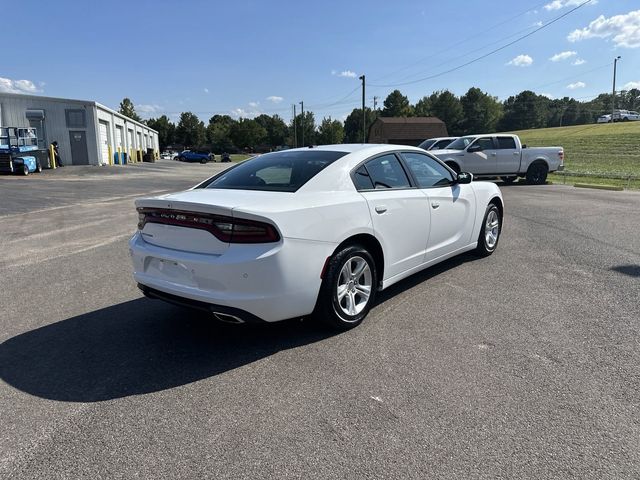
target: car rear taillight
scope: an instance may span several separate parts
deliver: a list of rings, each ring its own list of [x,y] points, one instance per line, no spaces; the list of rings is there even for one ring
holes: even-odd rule
[[[138,227],[141,231],[147,223],[154,223],[206,230],[222,242],[231,243],[270,243],[280,241],[280,235],[272,224],[251,220],[234,218],[229,216],[164,209],[148,208],[141,207],[137,209],[139,217]]]
[[[562,165],[564,161],[564,152],[562,149],[560,152],[559,150],[558,156],[559,154],[560,164]]]

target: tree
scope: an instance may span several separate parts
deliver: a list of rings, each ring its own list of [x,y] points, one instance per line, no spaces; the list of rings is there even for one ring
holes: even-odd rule
[[[266,114],[261,114],[255,118],[255,121],[259,123],[267,132],[266,139],[266,143],[272,147],[284,145],[288,134],[288,128],[285,122],[277,115],[270,116]]]
[[[119,108],[119,113],[135,121],[142,122],[142,118],[135,112],[134,104],[130,99],[125,97],[121,102]]]
[[[395,90],[390,93],[384,101],[384,107],[380,116],[389,117],[408,117],[413,115],[413,110],[407,97],[403,95],[399,90]]]
[[[293,143],[299,146],[305,146],[312,145],[316,142],[315,120],[313,112],[309,111],[305,111],[304,116],[304,120],[302,114],[296,115],[296,126],[295,130],[297,135],[297,142]],[[293,129],[293,121],[290,126],[290,135],[293,140],[294,127]],[[303,128],[304,130],[304,137],[303,135]]]
[[[180,120],[176,129],[176,141],[182,144],[186,147],[198,147],[204,145],[206,138],[206,130],[203,122],[199,120],[197,116],[190,112],[183,112],[180,117]]]
[[[432,111],[431,102],[429,97],[425,96],[417,102],[413,108],[414,115],[418,117],[425,117],[432,116]]]
[[[330,144],[337,144],[341,143],[344,137],[344,129],[342,123],[338,120],[332,120],[331,117],[324,117],[319,127],[317,138],[317,143],[321,145]]]
[[[347,117],[344,123],[344,143],[362,143],[363,139],[363,124],[362,126],[363,118],[363,114],[362,109],[355,108]],[[372,111],[369,107],[365,107],[365,111],[367,122],[367,137],[369,129],[378,116],[377,112]]]
[[[165,150],[166,146],[174,143],[176,127],[169,119],[166,115],[163,115],[157,119],[152,118],[147,121],[147,125],[158,132],[158,139],[160,150]]]
[[[462,132],[461,124],[463,119],[463,111],[460,99],[448,90],[434,92],[429,98],[431,108],[431,114],[444,122],[450,135],[460,135]]]
[[[499,124],[499,129],[503,131],[510,131],[546,127],[549,114],[549,98],[539,95],[531,91],[525,90],[514,96],[509,97],[504,103],[504,115]]]
[[[212,150],[217,153],[221,153],[230,151],[234,149],[233,141],[231,139],[231,130],[236,121],[228,115],[215,115],[210,118],[206,131],[207,142],[211,145]]]
[[[263,144],[267,136],[266,130],[256,121],[252,119],[248,119],[240,118],[237,122],[232,125],[230,135],[233,142],[238,148],[254,150],[257,145]]]
[[[463,134],[491,133],[496,131],[497,124],[502,115],[502,105],[498,102],[497,98],[491,96],[477,88],[473,87],[468,90],[466,94],[460,98],[463,113],[462,130]]]

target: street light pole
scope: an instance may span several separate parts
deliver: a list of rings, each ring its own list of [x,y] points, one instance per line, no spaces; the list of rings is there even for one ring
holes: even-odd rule
[[[304,139],[305,118],[304,117],[304,105],[303,101],[300,102],[301,108],[301,141],[302,145],[300,146],[304,147],[305,146]]]
[[[616,73],[617,61],[622,58],[620,57],[622,56],[618,56],[614,59],[613,80],[612,101],[612,112],[611,121],[613,124],[614,118],[615,105],[616,85]]]
[[[364,74],[358,78],[362,81],[362,102],[363,122],[363,139],[362,144],[366,143],[366,120],[365,99],[365,76]]]
[[[297,148],[297,137],[296,118],[296,106],[297,105],[293,104],[293,118],[294,138],[294,148]]]

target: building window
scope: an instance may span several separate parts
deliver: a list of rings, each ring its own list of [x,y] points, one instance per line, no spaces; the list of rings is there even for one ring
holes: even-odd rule
[[[86,121],[85,110],[81,109],[65,109],[66,122],[67,128],[86,128]]]

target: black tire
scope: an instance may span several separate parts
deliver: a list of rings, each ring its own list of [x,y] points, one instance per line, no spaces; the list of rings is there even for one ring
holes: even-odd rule
[[[477,256],[484,257],[491,255],[496,250],[502,230],[502,217],[499,209],[496,204],[490,203],[487,208],[481,226],[477,246],[474,252]],[[495,227],[494,225],[494,220],[498,221]]]
[[[546,164],[541,162],[535,162],[529,166],[526,175],[526,180],[528,184],[536,185],[545,184],[548,172],[548,168]]]
[[[345,247],[334,255],[330,260],[326,268],[324,278],[321,286],[313,316],[318,320],[336,329],[347,330],[355,327],[360,324],[369,312],[374,302],[377,288],[377,270],[373,258],[366,249],[359,245],[351,245]],[[357,267],[360,260],[366,262],[366,266],[360,276],[356,278],[352,277],[346,284],[346,293],[340,300],[338,296],[338,286],[348,278],[347,274],[343,277],[343,270],[348,269],[347,264]],[[369,295],[365,301],[356,285],[364,286],[367,282],[370,286]],[[353,306],[354,314],[346,313],[350,305]],[[360,297],[360,303],[356,304],[356,297]]]
[[[623,117],[622,120],[622,122],[626,122],[630,120],[629,119],[628,117]]]
[[[207,160],[203,158],[200,160],[201,165],[202,164],[206,164],[207,162]]]
[[[517,180],[517,177],[513,176],[509,177],[500,177],[501,181],[505,184],[511,184]]]
[[[461,170],[460,171],[460,167],[455,163],[451,162],[445,162],[447,166],[451,168],[456,174],[459,174]]]
[[[36,170],[34,170],[38,173],[41,173],[43,169],[40,163],[41,162],[37,162],[36,166]]]
[[[22,174],[25,176],[29,175],[29,168],[25,163],[22,168]]]

